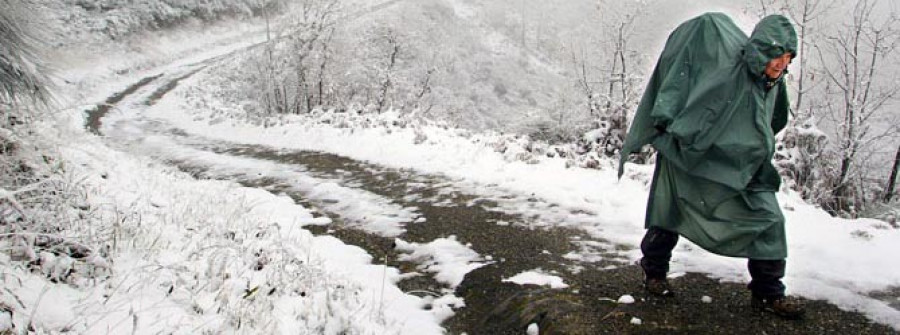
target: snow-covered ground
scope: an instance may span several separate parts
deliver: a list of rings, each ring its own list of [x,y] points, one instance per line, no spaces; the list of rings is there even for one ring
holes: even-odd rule
[[[441,334],[440,321],[453,314],[449,308],[463,303],[452,295],[424,298],[404,293],[395,285],[401,278],[398,269],[385,266],[358,247],[350,246],[331,236],[314,236],[302,226],[328,223],[328,218],[318,217],[292,199],[227,181],[199,180],[153,159],[112,149],[107,141],[84,130],[84,111],[138,80],[250,46],[265,37],[258,24],[230,22],[213,29],[182,32],[152,41],[144,40],[142,49],[91,55],[59,55],[58,98],[64,107],[56,121],[39,126],[47,145],[56,148],[71,183],[83,189],[94,220],[82,229],[91,235],[109,236],[110,245],[86,261],[42,252],[41,272],[31,272],[3,253],[0,257],[0,280],[7,292],[0,303],[0,329],[24,333],[29,327],[50,332],[101,333],[268,333]],[[71,269],[76,270],[59,283],[51,281]],[[120,113],[130,106],[125,100],[115,110]]]
[[[43,131],[60,153],[70,176],[86,189],[89,206],[110,222],[96,231],[115,236],[105,264],[91,264],[95,273],[71,284],[54,284],[0,256],[0,279],[16,296],[1,302],[15,311],[8,322],[21,331],[29,322],[44,330],[83,333],[200,333],[205,332],[300,333],[441,334],[440,322],[464,303],[448,293],[436,299],[404,294],[395,284],[402,278],[398,270],[335,238],[314,236],[302,227],[329,222],[288,198],[225,181],[195,179],[151,157],[157,153],[206,160],[238,174],[253,171],[305,177],[287,167],[246,160],[227,160],[219,156],[205,156],[163,136],[144,136],[140,129],[112,128],[141,145],[141,155],[121,151],[83,129],[83,106],[96,104],[142,78],[183,69],[190,64],[251,45],[265,36],[251,25],[225,33],[188,34],[145,42],[145,48],[113,54],[81,55],[77,62],[70,59],[58,76],[66,108],[56,123],[47,124]],[[576,226],[593,235],[630,248],[618,248],[623,257],[633,261],[640,257],[637,246],[643,234],[643,219],[651,167],[630,165],[624,179],[617,181],[611,160],[602,162],[604,169],[567,168],[564,159],[535,156],[528,164],[519,159],[526,151],[507,137],[429,125],[391,122],[391,112],[377,117],[324,112],[307,117],[286,117],[264,127],[227,117],[243,114],[238,106],[223,105],[216,100],[215,65],[187,78],[153,107],[125,100],[104,122],[127,126],[155,120],[177,126],[193,136],[231,143],[254,144],[283,149],[324,151],[389,167],[406,168],[463,181],[458,187],[499,190],[524,196],[500,205],[508,211],[539,216],[535,224]],[[900,329],[900,312],[870,294],[900,287],[900,271],[894,256],[900,254],[900,231],[878,220],[840,220],[804,203],[795,193],[783,192],[778,195],[788,221],[789,255],[786,281],[789,293],[827,301]],[[432,259],[428,270],[452,288],[467,272],[489,261],[450,237],[425,244],[397,242],[410,259]],[[354,193],[326,180],[302,179],[299,183],[328,196],[346,196],[366,206],[341,210],[382,213],[376,225],[358,224],[386,236],[395,236],[418,217],[414,209],[400,208],[367,194]],[[683,240],[674,254],[673,273],[701,272],[726,281],[747,282],[745,261],[713,255]],[[563,287],[563,280],[536,269],[508,280]],[[69,260],[46,257],[46,271]],[[528,197],[559,206],[536,209]],[[598,256],[574,253],[566,257],[595,261]]]

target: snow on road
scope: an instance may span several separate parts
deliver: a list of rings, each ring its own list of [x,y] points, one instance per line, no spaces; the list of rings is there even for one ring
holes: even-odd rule
[[[447,284],[452,288],[456,288],[463,280],[467,273],[486,264],[479,254],[457,241],[456,237],[452,235],[446,238],[439,238],[427,243],[411,243],[399,239],[395,241],[398,250],[404,253],[400,260],[410,260],[421,264],[419,268],[424,271],[435,273],[435,278],[440,282]]]
[[[293,165],[279,163],[258,159],[219,154],[205,150],[201,150],[178,142],[172,135],[148,133],[142,121],[129,118],[126,114],[118,113],[107,118],[104,133],[120,145],[132,152],[154,157],[165,161],[176,162],[184,166],[195,166],[203,171],[202,175],[207,178],[245,180],[268,178],[291,182],[284,190],[301,193],[308,200],[316,202],[321,208],[330,212],[340,213],[346,225],[388,237],[398,236],[404,231],[403,226],[416,220],[418,216],[414,208],[407,208],[396,205],[386,198],[361,189],[344,186],[342,180],[317,178]]]
[[[539,268],[532,270],[523,272],[509,278],[502,280],[505,282],[511,282],[522,285],[530,284],[531,285],[548,286],[555,289],[567,288],[568,286],[561,277],[556,276],[547,273]]]

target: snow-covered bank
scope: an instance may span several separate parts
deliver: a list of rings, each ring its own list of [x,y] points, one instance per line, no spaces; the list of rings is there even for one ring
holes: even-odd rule
[[[198,181],[185,174],[150,161],[79,142],[77,147],[60,147],[67,161],[77,164],[71,173],[82,177],[94,206],[112,216],[121,215],[119,248],[110,251],[110,276],[93,285],[71,289],[65,287],[58,289],[67,292],[53,300],[70,308],[71,319],[59,320],[77,332],[89,333],[98,330],[117,333],[198,332],[248,331],[254,333],[292,333],[301,328],[314,333],[440,333],[435,316],[421,308],[425,303],[422,299],[405,294],[394,285],[400,278],[398,270],[380,265],[361,249],[349,246],[332,237],[315,237],[301,227],[306,224],[316,224],[322,221],[288,198],[222,181]],[[66,138],[79,140],[77,132]]]
[[[442,334],[439,322],[453,313],[446,307],[461,303],[451,296],[437,299],[404,294],[396,285],[400,278],[399,270],[382,265],[362,250],[330,237],[315,237],[302,226],[327,221],[285,197],[223,181],[200,181],[155,161],[110,149],[103,139],[85,132],[83,111],[143,78],[246,47],[264,38],[257,25],[232,22],[210,30],[205,29],[142,40],[142,49],[124,48],[111,53],[69,55],[55,66],[62,69],[57,75],[60,100],[67,106],[56,119],[38,126],[41,146],[54,148],[68,182],[83,194],[86,216],[62,226],[59,235],[96,246],[97,257],[84,260],[44,252],[35,272],[20,260],[0,255],[0,280],[6,290],[0,297],[0,329],[23,333],[30,327],[47,332],[103,333],[263,333]]]
[[[643,219],[651,167],[630,165],[625,178],[618,182],[610,160],[600,164],[611,167],[599,170],[567,168],[564,160],[537,156],[530,160],[532,164],[509,158],[525,151],[492,135],[483,135],[442,127],[391,121],[394,116],[325,112],[306,117],[285,116],[265,122],[265,126],[250,125],[239,121],[240,110],[235,106],[216,104],[213,81],[207,75],[198,75],[188,80],[165,101],[151,109],[151,114],[183,127],[190,133],[220,140],[290,149],[326,151],[391,167],[412,168],[422,172],[440,174],[502,189],[506,191],[541,199],[561,207],[538,212],[526,201],[508,204],[509,210],[538,214],[537,224],[576,226],[613,243],[632,247],[620,252],[629,259],[636,260],[640,255],[636,247],[643,234]],[[900,286],[900,269],[889,255],[900,253],[900,232],[881,221],[832,218],[822,211],[806,204],[795,193],[783,192],[778,195],[788,221],[789,256],[787,279],[789,293],[816,299],[824,299],[848,310],[859,310],[874,320],[900,328],[900,311],[869,295]],[[703,272],[726,281],[747,282],[745,260],[721,257],[706,252],[686,241],[682,241],[674,256],[673,272]],[[498,143],[502,143],[506,150],[498,151]]]

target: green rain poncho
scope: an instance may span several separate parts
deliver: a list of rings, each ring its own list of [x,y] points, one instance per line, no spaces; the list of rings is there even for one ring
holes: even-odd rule
[[[683,23],[669,37],[642,98],[624,145],[618,171],[621,178],[626,157],[651,143],[659,152],[647,209],[646,225],[676,232],[711,252],[728,256],[775,260],[787,257],[784,220],[774,193],[780,185],[780,177],[771,162],[774,151],[774,135],[785,126],[790,107],[783,77],[773,81],[764,76],[765,65],[771,60],[787,52],[796,55],[797,36],[788,19],[778,15],[769,16],[760,21],[749,38],[723,13],[708,13]]]

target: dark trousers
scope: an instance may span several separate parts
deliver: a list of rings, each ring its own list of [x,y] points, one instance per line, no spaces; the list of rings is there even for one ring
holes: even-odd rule
[[[649,228],[646,233],[641,243],[641,249],[644,255],[640,262],[647,278],[664,278],[669,270],[669,263],[675,246],[679,237],[677,233],[657,228]],[[755,296],[768,297],[783,296],[786,288],[780,280],[784,277],[786,262],[782,260],[760,260],[748,259],[748,267],[751,279],[748,287]]]

